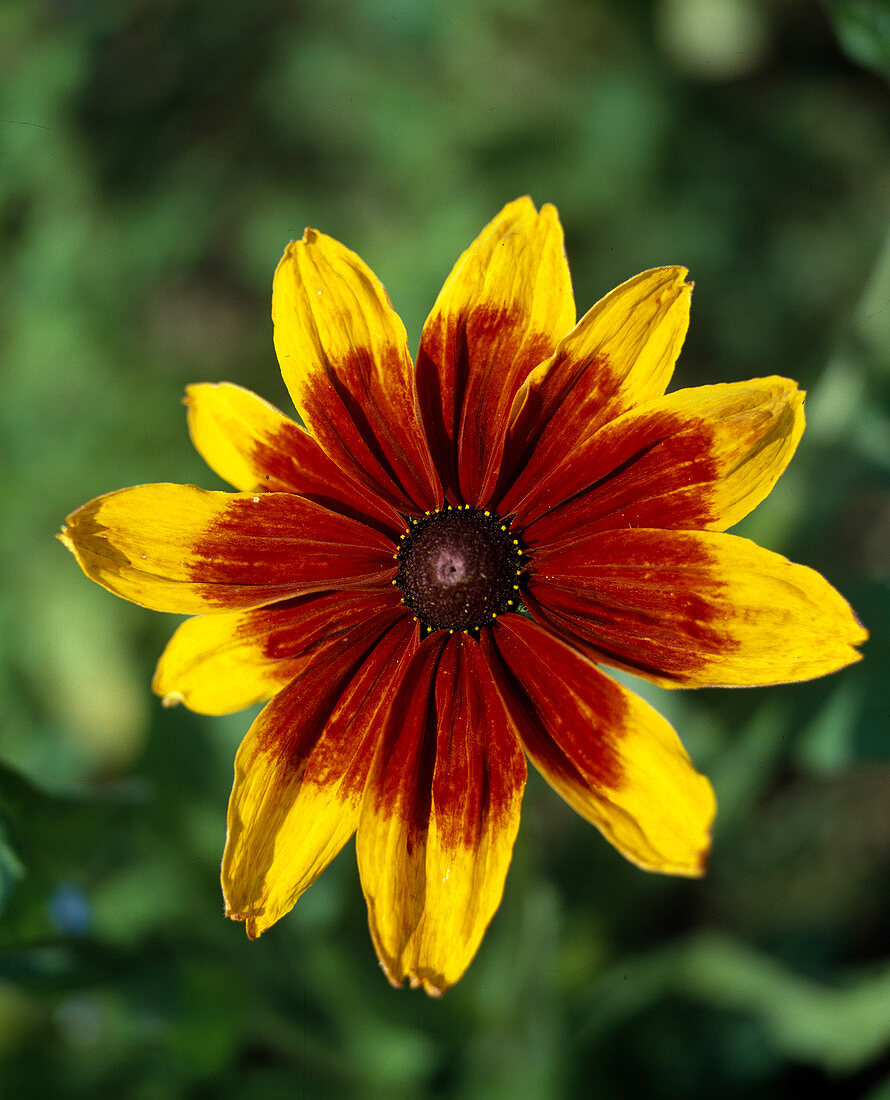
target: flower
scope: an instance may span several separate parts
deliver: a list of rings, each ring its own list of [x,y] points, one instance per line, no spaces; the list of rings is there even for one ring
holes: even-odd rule
[[[648,870],[698,877],[708,852],[715,797],[664,718],[599,667],[608,664],[668,687],[763,685],[813,678],[852,663],[866,635],[845,601],[820,575],[726,531],[765,498],[791,457],[803,430],[803,394],[780,377],[665,392],[687,328],[691,287],[681,266],[645,271],[602,298],[578,323],[556,209],[522,198],[506,206],[460,258],[431,310],[413,363],[404,329],[379,281],[357,255],[314,229],[288,246],[274,276],[274,341],[283,377],[306,429],[245,389],[227,383],[188,387],[188,422],[196,449],[236,493],[169,484],[144,485],[104,495],[71,514],[60,536],[87,575],[111,592],[152,609],[195,615],[178,627],[159,662],[153,686],[166,702],[217,715],[268,699],[237,753],[221,879],[228,913],[255,938],[286,913],[353,834],[374,945],[389,981],[440,992],[462,976],[499,904],[518,826],[527,757],[566,800],[632,862]]]

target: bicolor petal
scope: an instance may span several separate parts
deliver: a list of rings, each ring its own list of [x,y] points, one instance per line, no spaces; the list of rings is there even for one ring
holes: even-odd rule
[[[120,490],[95,499],[70,515],[60,537],[88,577],[117,595],[156,610],[190,614],[257,607],[308,592],[379,585],[392,576],[392,541],[364,524],[290,493],[236,494],[207,491],[189,485],[155,484]]]
[[[760,380],[679,390],[609,422],[585,442],[566,448],[565,458],[554,467],[553,475],[531,486],[516,508],[525,524],[527,545],[552,547],[604,529],[663,528],[724,530],[738,522],[767,496],[792,457],[804,428],[803,395],[791,380],[775,377]]]
[[[355,831],[367,779],[394,691],[417,643],[417,627],[405,614],[394,623],[391,616],[379,615],[357,625],[342,639],[336,653],[328,649],[311,660],[297,678],[265,707],[252,726],[236,755],[234,784],[229,804],[227,841],[221,869],[227,916],[244,921],[247,934],[254,939],[290,910],[302,893],[314,882]]]
[[[524,758],[510,726],[478,642],[461,633],[428,641],[417,653],[393,705],[362,810],[357,835],[357,855],[373,941],[387,978],[397,987],[407,978],[411,985],[436,995],[455,982],[468,966],[501,899],[519,821],[520,802],[526,776]]]
[[[389,607],[394,617],[403,610],[394,588],[380,592],[351,591],[305,595],[245,612],[222,612],[188,619],[177,628],[159,661],[152,686],[166,706],[182,703],[195,712],[216,715],[226,714],[268,699],[285,687],[321,652],[338,646],[356,622],[368,622]]]
[[[529,758],[559,794],[632,862],[647,870],[690,876],[702,875],[710,845],[710,832],[716,806],[711,784],[694,769],[674,730],[651,707],[597,668],[593,663],[538,625],[516,616],[502,619],[484,640],[504,698]]]
[[[484,506],[495,485],[510,411],[516,391],[533,368],[552,354],[559,340],[574,324],[575,311],[561,228],[555,209],[547,204],[538,213],[528,197],[509,203],[460,257],[444,285],[423,328],[417,363],[418,396],[433,457],[452,501]]]
[[[404,524],[394,509],[346,474],[329,458],[315,438],[269,403],[247,389],[229,383],[188,385],[186,400],[190,433],[194,446],[215,473],[243,492],[285,491],[299,494],[336,511],[355,517],[387,531],[398,532]]]
[[[612,291],[593,307],[559,344],[554,354],[530,373],[516,394],[501,472],[499,507],[506,513],[515,512],[530,491],[550,496],[560,484],[561,474],[557,472],[567,454],[583,447],[597,429],[622,414],[664,394],[688,329],[692,285],[686,282],[687,268],[665,267],[643,272]]]
[[[567,639],[592,645],[602,660],[668,686],[755,686],[804,680],[830,673],[861,659],[856,647],[868,637],[845,600],[820,574],[738,536],[722,533],[639,529],[601,532],[557,550],[538,553],[530,586],[533,614]]]
[[[282,375],[301,418],[333,462],[374,493],[401,510],[425,510],[441,504],[441,490],[418,416],[414,374],[405,330],[378,279],[356,254],[326,235],[307,228],[302,241],[290,242],[276,271],[273,286],[274,341]]]

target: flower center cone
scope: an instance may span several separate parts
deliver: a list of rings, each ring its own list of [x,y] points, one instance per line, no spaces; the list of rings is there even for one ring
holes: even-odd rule
[[[492,620],[508,608],[518,576],[518,548],[510,534],[508,525],[496,517],[476,510],[447,509],[442,512],[415,522],[410,529],[399,556],[400,565],[397,581],[403,591],[405,600],[425,627],[454,630],[473,630]]]

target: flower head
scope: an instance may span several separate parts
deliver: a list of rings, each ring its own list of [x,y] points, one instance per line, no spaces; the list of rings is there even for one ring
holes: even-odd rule
[[[281,371],[305,429],[250,392],[231,384],[189,386],[188,421],[195,447],[236,493],[169,484],[143,485],[102,496],[70,515],[61,537],[90,579],[144,607],[194,615],[179,626],[159,662],[153,687],[165,700],[217,715],[268,699],[237,753],[222,874],[227,913],[255,938],[288,911],[353,834],[374,944],[388,978],[439,993],[462,975],[499,903],[518,825],[527,757],[563,797],[631,861],[649,870],[697,877],[708,853],[715,798],[665,719],[600,667],[626,669],[664,686],[757,685],[808,679],[852,663],[866,635],[843,598],[817,573],[725,531],[764,499],[790,459],[803,430],[803,398],[793,382],[777,377],[665,393],[688,325],[691,286],[680,266],[645,271],[608,294],[577,322],[557,211],[524,198],[507,205],[458,260],[425,323],[416,363],[409,354],[405,330],[377,278],[353,252],[313,229],[288,246],[276,272],[273,293],[274,340]]]

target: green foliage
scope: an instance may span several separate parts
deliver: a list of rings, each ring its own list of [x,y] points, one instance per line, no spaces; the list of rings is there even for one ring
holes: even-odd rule
[[[279,1096],[649,1097],[888,1095],[890,771],[886,680],[890,656],[890,250],[887,185],[887,5],[876,0],[760,4],[754,0],[519,0],[422,4],[393,0],[61,2],[12,1],[0,8],[0,515],[0,1019],[0,1096],[275,1098]],[[188,381],[238,381],[287,408],[268,323],[270,277],[285,243],[310,222],[354,247],[380,275],[414,339],[452,261],[501,204],[523,192],[560,207],[580,310],[630,274],[663,263],[687,263],[696,280],[693,320],[677,386],[786,373],[808,388],[808,430],[790,472],[738,531],[823,571],[851,600],[872,632],[864,663],[825,682],[750,692],[646,693],[679,729],[699,765],[714,778],[721,807],[710,875],[701,883],[656,879],[626,865],[539,780],[531,780],[504,903],[470,972],[440,1003],[389,989],[375,965],[350,848],[285,919],[253,945],[222,914],[218,873],[233,755],[251,715],[214,720],[161,709],[148,690],[153,663],[174,625],[91,587],[52,536],[71,509],[103,491],[156,479],[220,486],[189,447],[179,395]]]
[[[825,0],[826,6],[834,22],[841,45],[857,63],[869,67],[886,77],[890,77],[890,4],[885,0]]]

